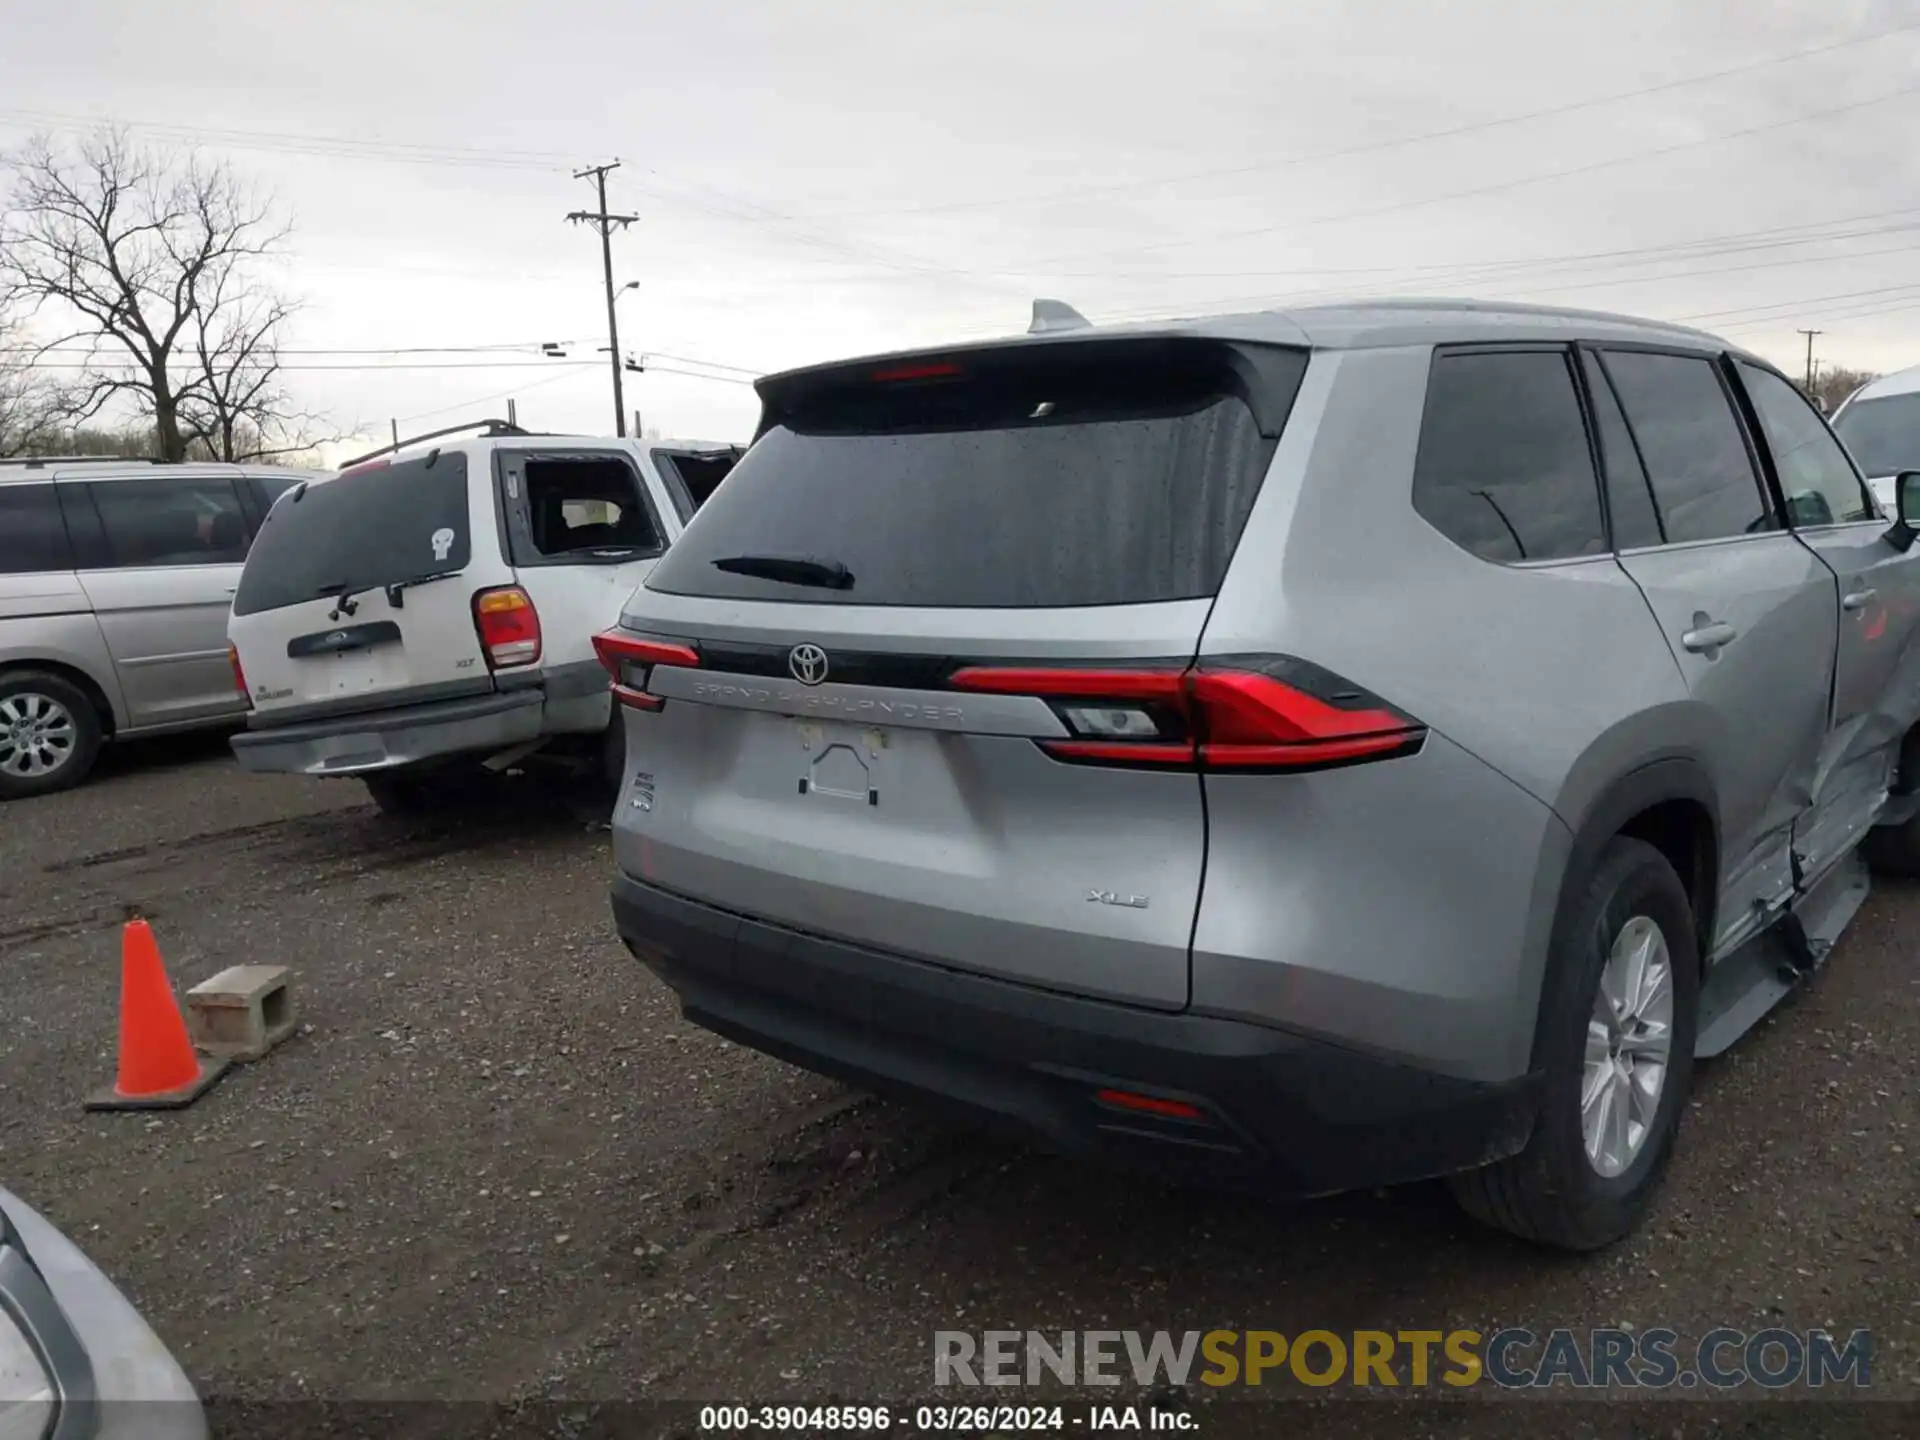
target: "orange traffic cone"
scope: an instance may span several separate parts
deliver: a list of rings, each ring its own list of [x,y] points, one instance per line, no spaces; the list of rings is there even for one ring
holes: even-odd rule
[[[229,1065],[227,1059],[202,1057],[195,1052],[162,964],[157,943],[146,920],[132,919],[124,926],[117,1081],[87,1098],[87,1110],[180,1108],[193,1101],[221,1077]]]

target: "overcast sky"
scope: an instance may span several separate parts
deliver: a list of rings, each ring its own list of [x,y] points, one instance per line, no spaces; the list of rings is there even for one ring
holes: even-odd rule
[[[517,5],[490,0],[62,0],[0,0],[0,141],[111,117],[151,141],[194,142],[275,190],[297,225],[287,282],[305,300],[289,360],[315,367],[290,376],[302,397],[340,423],[445,423],[498,410],[515,393],[523,424],[608,431],[612,410],[607,372],[503,351],[439,355],[316,353],[567,341],[580,361],[605,342],[597,239],[562,217],[594,199],[571,170],[618,156],[608,198],[640,222],[614,238],[616,277],[642,287],[621,301],[622,347],[649,356],[627,393],[647,424],[686,438],[744,439],[757,412],[751,388],[725,379],[818,359],[1024,329],[1033,296],[1062,297],[1095,319],[1246,309],[1353,293],[1460,294],[1557,302],[1692,320],[1798,369],[1808,326],[1824,361],[1886,370],[1920,362],[1920,3],[1619,0],[1601,7],[1502,0],[969,0],[758,0]]]

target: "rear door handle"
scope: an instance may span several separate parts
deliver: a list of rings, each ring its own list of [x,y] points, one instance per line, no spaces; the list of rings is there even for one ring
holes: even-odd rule
[[[1861,611],[1876,598],[1877,591],[1872,588],[1866,588],[1847,595],[1842,600],[1843,611],[1851,612],[1857,612]]]
[[[1715,650],[1732,642],[1738,633],[1735,627],[1725,622],[1714,622],[1686,631],[1681,638],[1682,646],[1690,652],[1701,653]]]

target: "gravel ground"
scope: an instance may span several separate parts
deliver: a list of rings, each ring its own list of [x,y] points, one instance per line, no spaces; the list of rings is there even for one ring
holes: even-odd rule
[[[774,1402],[929,1400],[934,1329],[1362,1329],[1633,1326],[1873,1329],[1876,1403],[1587,1405],[1293,1402],[1283,1408],[1290,1434],[1920,1434],[1920,1324],[1920,964],[1920,888],[1883,883],[1816,984],[1700,1077],[1676,1166],[1655,1217],[1638,1237],[1597,1258],[1550,1257],[1472,1227],[1429,1185],[1296,1207],[1160,1188],[1019,1149],[853,1092],[694,1029],[614,938],[605,900],[608,846],[591,810],[527,789],[437,827],[400,827],[376,814],[355,785],[241,775],[217,739],[132,748],[84,790],[0,810],[0,962],[10,1023],[0,1033],[0,1178],[80,1241],[141,1307],[207,1396],[219,1402],[484,1400],[529,1406],[625,1399]],[[112,1075],[118,924],[131,906],[152,919],[177,989],[244,960],[293,965],[300,1035],[184,1111],[159,1116],[83,1114],[81,1097]],[[1273,1406],[1194,1391],[1202,1432],[1272,1431]]]

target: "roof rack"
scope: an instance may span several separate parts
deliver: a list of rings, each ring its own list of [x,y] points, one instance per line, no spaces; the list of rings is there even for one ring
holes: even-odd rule
[[[524,429],[511,422],[497,419],[468,422],[399,440],[343,462],[339,468],[345,470],[383,455],[393,453],[412,445],[476,429],[482,432],[480,438],[492,438],[502,436],[526,436],[536,433]]]
[[[95,464],[146,465],[169,463],[150,457],[133,457],[102,455],[37,455],[0,458],[0,466],[14,466],[30,469],[38,469],[53,465]]]

